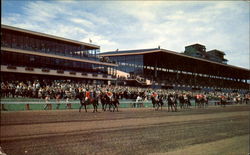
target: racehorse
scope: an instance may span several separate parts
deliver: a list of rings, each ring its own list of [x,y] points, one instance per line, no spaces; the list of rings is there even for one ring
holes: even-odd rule
[[[170,111],[170,106],[173,113],[173,111],[177,112],[177,103],[176,96],[174,96],[171,94],[169,94],[168,97],[168,111]]]
[[[220,102],[221,106],[226,107],[227,101],[226,102],[226,97],[225,96],[221,96],[220,98]]]
[[[81,112],[81,109],[84,105],[85,111],[86,113],[87,111],[87,105],[91,105],[92,103],[94,110],[93,109],[93,113],[96,112],[97,112],[98,106],[98,98],[97,97],[93,98],[95,97],[91,98],[84,98],[86,99],[80,98],[80,102],[81,106],[79,108],[79,112]]]
[[[184,95],[180,95],[179,98],[180,108],[183,109],[188,108],[189,104],[188,106],[188,101],[189,100],[185,99]]]
[[[163,99],[163,95],[160,95],[159,99],[158,104],[161,108],[161,111],[164,104]]]
[[[161,109],[162,109],[163,101],[160,101],[160,99],[158,99],[152,96],[151,99],[153,106],[154,109],[157,110],[158,110],[161,105]]]
[[[205,101],[203,95],[198,94],[198,95],[195,96],[195,108],[197,105],[199,109],[200,108],[204,107]]]
[[[106,106],[109,104],[110,100],[110,99],[106,94],[102,93],[100,96],[100,100],[102,105],[102,111],[106,111]]]
[[[113,109],[113,113],[115,110],[116,109],[118,113],[118,105],[120,104],[119,101],[117,97],[112,97],[111,101],[110,102],[110,106],[111,104],[110,108],[112,105]]]
[[[109,106],[109,111],[110,111],[114,112],[116,108],[117,112],[118,110],[118,105],[120,104],[118,98],[114,96],[111,97],[111,98],[106,95],[108,94],[101,94],[101,98],[102,110],[105,111],[106,111],[107,106]],[[110,109],[113,108],[113,110]]]

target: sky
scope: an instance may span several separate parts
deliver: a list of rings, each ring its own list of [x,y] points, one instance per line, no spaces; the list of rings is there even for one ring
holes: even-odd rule
[[[225,58],[229,60],[228,64],[250,69],[249,68],[249,55],[250,47],[249,43],[250,2],[244,1],[148,1],[109,1],[51,0],[44,1],[26,0],[2,0],[2,15],[1,20],[3,24],[58,36],[89,43],[89,39],[94,44],[101,46],[101,52],[112,51],[117,49],[122,50],[156,48],[159,46],[164,49],[171,50],[177,52],[184,52],[185,46],[197,43],[205,45],[207,50],[217,49],[222,51],[226,54]]]

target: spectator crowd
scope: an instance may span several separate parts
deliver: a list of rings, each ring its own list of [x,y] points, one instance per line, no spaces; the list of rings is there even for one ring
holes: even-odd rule
[[[211,91],[212,92],[192,91],[177,90],[167,89],[156,89],[150,88],[132,87],[126,86],[104,85],[98,85],[88,84],[80,82],[68,80],[46,80],[40,81],[37,80],[33,81],[1,81],[1,98],[11,97],[14,98],[22,97],[25,98],[36,98],[45,99],[48,95],[52,99],[59,99],[57,98],[66,99],[76,99],[78,94],[84,92],[90,92],[90,96],[95,96],[101,93],[111,93],[119,99],[135,99],[139,96],[144,100],[150,100],[150,97],[154,94],[161,96],[166,99],[168,94],[172,94],[177,96],[180,95],[184,95],[189,98],[193,98],[199,94],[203,94],[209,99],[218,99],[222,96],[230,100],[237,102],[243,101],[245,99],[249,99],[250,95],[248,94],[231,93],[227,93]]]

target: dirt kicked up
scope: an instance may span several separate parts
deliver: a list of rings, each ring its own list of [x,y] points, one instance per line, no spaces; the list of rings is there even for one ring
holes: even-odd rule
[[[182,110],[178,112],[167,112],[166,107],[161,111],[155,111],[151,108],[123,109],[119,112],[110,112],[88,113],[82,112],[80,113],[76,110],[42,111],[1,112],[1,146],[7,155],[36,155],[40,154],[53,155],[76,154],[172,154],[239,154],[246,155],[249,151],[249,126],[250,106],[242,105],[236,105],[225,107],[211,107],[204,109],[192,109]]]

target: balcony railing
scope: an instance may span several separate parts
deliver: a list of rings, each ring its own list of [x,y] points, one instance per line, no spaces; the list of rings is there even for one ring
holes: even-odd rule
[[[82,73],[81,75],[85,76],[89,75],[87,73]]]
[[[25,67],[25,70],[28,71],[34,71],[34,68],[30,67]]]
[[[76,75],[76,72],[70,72],[71,75]]]
[[[57,70],[57,73],[62,74],[64,74],[64,71],[62,70]]]
[[[7,70],[8,69],[16,70],[18,68],[15,66],[7,66]]]
[[[42,72],[50,72],[50,70],[48,69],[42,69]]]

